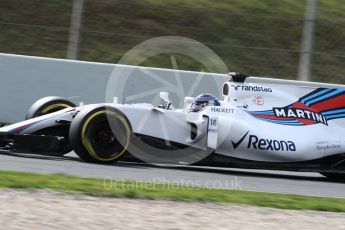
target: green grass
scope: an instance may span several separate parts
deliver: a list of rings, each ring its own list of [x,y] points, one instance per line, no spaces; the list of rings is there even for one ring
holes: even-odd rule
[[[308,196],[292,195],[266,193],[235,190],[213,189],[172,184],[163,184],[145,183],[130,181],[117,181],[96,179],[72,177],[59,174],[49,175],[16,172],[0,171],[0,188],[30,189],[49,189],[61,191],[77,191],[94,196],[117,197],[133,198],[156,199],[166,199],[178,201],[188,201],[211,202],[252,205],[256,206],[277,208],[282,209],[309,210],[340,212],[345,212],[345,199],[312,197]]]
[[[292,79],[296,77],[304,13],[305,1],[297,0],[221,0],[217,1],[207,0],[100,0],[96,1],[86,0],[85,4],[80,49],[80,60],[116,63],[129,50],[141,42],[157,36],[184,36],[204,43],[219,55],[231,71],[243,72],[260,76],[269,76]],[[43,56],[65,58],[68,38],[69,21],[71,13],[72,1],[62,0],[2,0],[0,7],[0,52],[4,52]],[[312,70],[313,80],[330,82],[345,83],[344,71],[345,51],[345,28],[343,24],[345,17],[345,4],[340,0],[319,0],[318,5]],[[148,66],[172,68],[168,55],[164,57],[158,57],[145,61],[140,65]],[[203,68],[198,62],[186,57],[181,57],[178,61],[179,68],[198,71]],[[39,27],[32,27],[27,25],[34,25]],[[17,25],[5,23],[17,23]]]

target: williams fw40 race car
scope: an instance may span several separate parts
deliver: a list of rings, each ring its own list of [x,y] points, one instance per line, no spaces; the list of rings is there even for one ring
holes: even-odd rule
[[[230,74],[231,79],[223,84],[222,100],[208,94],[203,94],[194,98],[186,96],[183,108],[174,108],[166,92],[160,94],[164,104],[157,106],[150,104],[119,104],[115,98],[113,103],[94,104],[77,106],[68,100],[60,97],[48,97],[40,99],[31,106],[24,121],[0,128],[0,148],[5,151],[62,155],[74,151],[83,161],[95,163],[110,163],[128,158],[154,163],[192,164],[215,166],[281,170],[307,171],[318,172],[332,179],[341,180],[345,179],[345,86],[338,85],[251,77],[241,74]]]

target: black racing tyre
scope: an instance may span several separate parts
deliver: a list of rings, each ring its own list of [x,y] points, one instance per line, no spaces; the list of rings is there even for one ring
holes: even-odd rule
[[[320,172],[320,174],[324,176],[333,181],[344,182],[345,182],[345,172],[343,173],[334,173]]]
[[[26,120],[29,119],[37,117],[51,113],[70,107],[76,107],[76,105],[72,102],[62,97],[53,96],[49,96],[40,99],[35,102],[29,109],[26,115]]]
[[[29,109],[26,116],[26,120],[30,119],[55,112],[69,107],[77,107],[74,103],[62,97],[54,96],[50,96],[39,99],[35,102]],[[72,151],[72,148],[69,143],[69,125],[65,124],[66,125],[62,125],[51,127],[44,129],[40,130],[32,134],[42,135],[63,136],[65,139],[65,146],[63,151],[60,155],[64,155]]]
[[[83,161],[93,163],[100,163],[104,164],[116,162],[120,157],[124,155],[127,150],[132,138],[132,129],[128,120],[124,114],[115,108],[107,106],[93,106],[93,107],[83,110],[74,118],[71,125],[69,134],[71,146],[72,146],[75,152]]]

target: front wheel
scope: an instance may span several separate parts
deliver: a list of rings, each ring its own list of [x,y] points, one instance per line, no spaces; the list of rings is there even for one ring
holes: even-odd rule
[[[54,96],[49,96],[40,99],[33,103],[29,109],[26,115],[26,120],[38,117],[56,112],[60,110],[72,107],[77,107],[74,103],[62,97]],[[33,133],[31,134],[39,135],[62,136],[65,138],[65,144],[64,149],[61,154],[58,154],[58,156],[67,154],[72,151],[72,149],[69,143],[69,139],[68,135],[69,131],[69,125],[63,124],[65,125],[60,125],[46,128]]]
[[[71,125],[69,134],[70,138],[70,142],[77,155],[84,161],[94,163],[111,163],[117,161],[127,150],[130,143],[132,133],[130,124],[124,114],[115,108],[107,106],[94,106],[94,107],[81,111],[74,119]]]
[[[54,96],[47,96],[49,97],[45,97],[38,100],[29,108],[25,118],[26,120],[48,114],[67,108],[72,107],[76,107],[76,105],[72,102],[62,97]]]

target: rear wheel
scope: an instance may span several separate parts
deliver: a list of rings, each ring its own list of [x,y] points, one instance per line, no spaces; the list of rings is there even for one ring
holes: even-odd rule
[[[323,173],[319,173],[324,176],[325,176],[329,179],[333,181],[345,182],[345,172],[343,173],[333,173],[321,172]]]
[[[29,109],[26,116],[26,120],[41,116],[48,114],[67,108],[72,107],[77,107],[74,103],[62,97],[53,96],[49,96],[40,99],[35,102]],[[69,143],[69,124],[62,124],[60,125],[46,128],[33,133],[31,134],[39,135],[62,136],[65,140],[65,146],[63,151],[60,155],[64,155],[73,150]]]
[[[130,143],[132,133],[130,124],[126,117],[118,110],[112,107],[104,106],[97,106],[81,111],[74,119],[71,125],[69,134],[70,138],[70,142],[77,155],[84,161],[94,163],[111,163],[117,161],[127,150]]]

